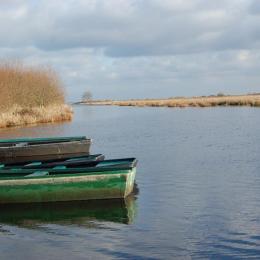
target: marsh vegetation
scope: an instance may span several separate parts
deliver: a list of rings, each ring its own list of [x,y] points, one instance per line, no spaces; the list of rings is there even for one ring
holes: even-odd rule
[[[58,121],[71,120],[72,116],[72,110],[69,106],[65,104],[64,91],[58,76],[52,69],[39,67],[35,68],[25,66],[19,63],[4,63],[0,65],[0,127],[6,127],[13,126],[36,123],[54,122]]]
[[[85,104],[92,105],[107,105],[130,106],[137,106],[141,107],[145,106],[158,107],[182,107],[180,108],[189,107],[204,107],[227,106],[245,106],[260,107],[260,93],[255,94],[241,95],[223,95],[225,94],[220,95],[197,97],[186,98],[184,97],[174,97],[166,99],[142,99],[120,100],[101,100],[91,101],[85,102]]]

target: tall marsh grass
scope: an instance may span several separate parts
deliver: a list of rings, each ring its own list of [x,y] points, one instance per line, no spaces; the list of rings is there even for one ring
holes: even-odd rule
[[[18,106],[14,106],[6,112],[0,113],[0,128],[32,124],[41,123],[47,123],[56,122],[67,121],[72,119],[73,112],[71,107],[67,105],[63,104],[57,105],[49,105],[45,107],[37,107],[25,108]]]
[[[28,124],[33,123],[61,121],[66,120],[70,120],[72,116],[72,109],[65,105],[64,92],[60,81],[56,73],[52,70],[48,68],[37,68],[27,67],[22,64],[17,63],[13,64],[5,63],[0,65],[0,127]]]

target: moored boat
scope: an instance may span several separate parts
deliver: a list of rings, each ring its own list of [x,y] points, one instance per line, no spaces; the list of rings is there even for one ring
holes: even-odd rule
[[[17,162],[22,161],[28,160],[51,159],[68,157],[70,155],[90,154],[89,153],[91,143],[91,139],[87,139],[86,137],[57,137],[53,138],[26,138],[16,139],[0,140],[0,162],[7,163]]]
[[[133,192],[136,170],[137,159],[133,158],[106,160],[97,162],[95,166],[87,167],[73,167],[73,165],[61,165],[50,168],[42,168],[38,169],[28,168],[11,168],[3,166],[0,170],[0,204],[11,203],[42,202],[83,200],[98,199],[124,198]]]
[[[73,167],[90,166],[95,166],[99,161],[103,161],[106,157],[102,154],[98,154],[90,155],[86,155],[71,157],[57,159],[45,160],[32,160],[20,162],[8,163],[0,163],[0,169],[12,169],[16,168],[25,169],[36,169],[47,168],[51,168],[59,166]]]

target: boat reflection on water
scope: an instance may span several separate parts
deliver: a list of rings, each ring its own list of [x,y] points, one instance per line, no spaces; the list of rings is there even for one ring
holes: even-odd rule
[[[0,223],[19,226],[23,227],[32,228],[46,224],[75,225],[89,227],[99,227],[94,224],[96,222],[112,222],[126,224],[131,224],[135,218],[137,207],[135,194],[133,194],[124,199],[95,200],[85,201],[60,202],[44,203],[17,204],[1,205],[0,208]]]

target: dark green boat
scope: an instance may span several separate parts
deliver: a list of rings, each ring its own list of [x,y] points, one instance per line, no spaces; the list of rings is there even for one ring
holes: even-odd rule
[[[25,169],[36,169],[47,168],[51,168],[59,166],[74,167],[80,167],[84,166],[84,167],[88,166],[88,167],[96,165],[98,161],[103,161],[105,157],[104,155],[100,154],[95,154],[93,155],[86,155],[78,157],[77,156],[73,157],[62,158],[58,159],[42,160],[35,161],[35,160],[31,161],[31,160],[21,162],[7,163],[0,163],[0,169],[12,169],[16,168]]]
[[[101,199],[124,198],[133,192],[136,170],[137,159],[133,158],[106,160],[95,163],[95,166],[87,167],[73,167],[73,165],[61,165],[50,168],[49,167],[37,169],[33,168],[10,168],[3,165],[0,171],[0,204],[9,203],[43,202],[56,201],[67,201],[80,200]]]
[[[10,139],[0,140],[0,162],[10,162],[8,163],[30,160],[49,159],[62,158],[75,155],[88,154],[90,149],[91,140],[83,136],[79,136],[77,137],[61,137],[39,138],[26,138]]]

